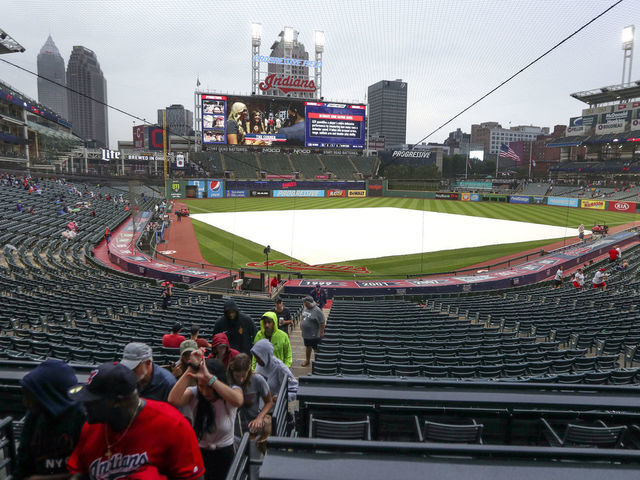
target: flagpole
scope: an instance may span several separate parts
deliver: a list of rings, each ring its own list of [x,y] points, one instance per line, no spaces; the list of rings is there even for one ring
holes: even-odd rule
[[[496,179],[498,177],[499,161],[501,151],[502,143],[501,144],[498,150],[496,161],[496,171],[495,175]]]
[[[532,142],[530,139],[530,150],[529,167],[529,174],[528,176],[530,180],[531,178],[532,160]]]
[[[468,152],[466,156],[465,167],[465,179],[469,178],[468,177],[468,169],[469,159],[469,155]]]

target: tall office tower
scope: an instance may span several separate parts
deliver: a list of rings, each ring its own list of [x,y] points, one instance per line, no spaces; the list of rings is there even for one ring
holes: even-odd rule
[[[368,102],[369,112],[368,133],[370,137],[384,137],[386,148],[406,144],[407,89],[407,83],[398,79],[393,81],[383,80],[376,83],[368,87]]]
[[[68,103],[67,92],[65,88],[66,84],[65,65],[64,61],[50,34],[45,43],[41,49],[37,57],[37,71],[40,76],[37,81],[38,93],[38,101],[65,119],[69,119],[68,110]],[[54,83],[46,79],[54,81]]]
[[[70,120],[73,126],[73,132],[84,139],[90,141],[95,141],[95,145],[101,147],[108,147],[109,143],[108,126],[107,91],[107,85],[96,56],[94,52],[82,46],[74,46],[67,67],[67,85],[72,91],[68,91]]]

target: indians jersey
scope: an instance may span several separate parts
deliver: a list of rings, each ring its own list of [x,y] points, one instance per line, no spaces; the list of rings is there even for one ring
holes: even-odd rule
[[[92,480],[115,480],[124,478],[148,465],[156,467],[159,473],[170,479],[188,480],[197,478],[204,474],[204,465],[195,434],[191,426],[179,411],[167,403],[150,400],[145,400],[146,404],[134,421],[128,431],[119,433],[113,431],[105,424],[84,424],[79,441],[68,462],[68,469],[72,474],[77,473],[88,476]],[[108,448],[107,439],[111,446]],[[107,455],[109,449],[111,456]]]

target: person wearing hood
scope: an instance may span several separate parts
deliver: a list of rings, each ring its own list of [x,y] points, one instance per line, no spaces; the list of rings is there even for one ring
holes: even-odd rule
[[[294,401],[296,397],[298,388],[298,382],[289,368],[279,359],[274,356],[274,345],[266,339],[261,339],[251,348],[251,353],[255,358],[257,364],[255,372],[261,375],[266,379],[273,397],[273,402],[275,402],[279,391],[283,381],[288,377],[288,397],[289,401]]]
[[[228,299],[224,305],[224,314],[218,318],[214,326],[213,335],[220,333],[225,333],[228,339],[230,347],[247,354],[250,353],[253,340],[256,334],[256,328],[251,318],[247,315],[239,311],[235,303],[232,299]]]
[[[230,347],[229,341],[225,333],[219,333],[213,336],[211,347],[212,349],[211,353],[208,358],[214,358],[218,360],[227,368],[232,358],[241,353],[237,350]]]
[[[69,475],[65,464],[79,440],[81,431],[85,420],[84,411],[79,403],[71,400],[66,392],[77,383],[77,378],[72,368],[64,362],[49,358],[21,379],[24,402],[28,409],[20,439],[14,475],[15,479],[27,479],[34,477],[44,480],[66,479]]]
[[[310,362],[312,349],[316,350],[321,339],[324,335],[326,320],[322,311],[311,296],[306,296],[303,300],[304,307],[302,313],[302,318],[300,326],[303,339],[306,350],[305,352],[306,356],[305,362],[302,363],[302,367],[309,366]]]
[[[265,312],[261,318],[260,323],[260,329],[254,339],[254,344],[263,339],[267,339],[272,343],[274,351],[274,356],[282,361],[287,367],[291,367],[292,363],[292,352],[289,337],[287,334],[278,328],[278,318],[276,312]],[[251,365],[255,370],[255,357]]]

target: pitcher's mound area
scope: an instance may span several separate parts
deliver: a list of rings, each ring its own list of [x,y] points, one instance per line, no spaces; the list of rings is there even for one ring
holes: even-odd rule
[[[193,214],[193,218],[264,246],[269,245],[275,250],[311,265],[340,262],[353,260],[429,252],[577,236],[577,229],[513,221],[385,207],[380,208],[330,209],[241,212]]]

